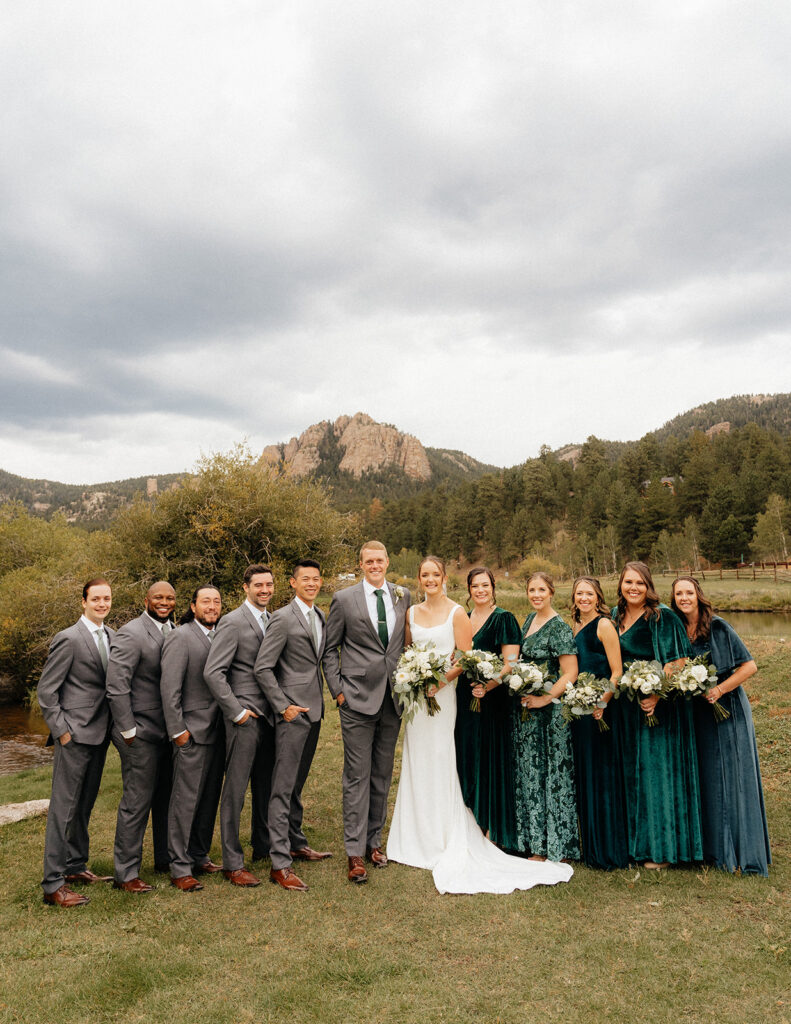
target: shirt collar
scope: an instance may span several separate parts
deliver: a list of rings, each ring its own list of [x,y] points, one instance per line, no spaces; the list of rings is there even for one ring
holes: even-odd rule
[[[248,608],[256,618],[259,623],[262,618],[265,620],[269,618],[269,613],[265,610],[263,611],[257,608],[247,599],[244,601]]]
[[[213,630],[206,627],[196,619],[194,619],[195,624],[197,625],[206,636],[210,635],[213,631]]]
[[[92,634],[104,629],[104,624],[97,625],[97,624],[93,622],[84,615],[82,615],[80,621],[90,630]]]
[[[309,606],[297,596],[295,595],[293,599],[294,603],[299,607],[303,614],[307,616],[308,613],[313,609]],[[311,607],[315,608],[315,605]]]
[[[380,589],[385,593],[389,593],[387,581],[386,579],[380,588],[375,587],[364,577],[363,582],[364,589],[367,596],[375,595],[375,590]]]

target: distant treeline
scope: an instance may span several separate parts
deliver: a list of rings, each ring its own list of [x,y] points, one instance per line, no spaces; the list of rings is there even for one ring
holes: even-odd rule
[[[706,562],[729,565],[753,559],[787,560],[791,518],[791,437],[753,423],[711,437],[697,430],[685,438],[649,436],[619,452],[592,435],[571,462],[545,450],[522,465],[453,486],[446,485],[402,500],[372,501],[362,522],[363,532],[379,535],[391,550],[431,551],[451,559],[487,561],[499,567],[522,561],[530,555],[547,559],[569,574],[583,571],[601,574],[616,572],[628,558],[643,558],[659,568],[685,566],[695,568]]]

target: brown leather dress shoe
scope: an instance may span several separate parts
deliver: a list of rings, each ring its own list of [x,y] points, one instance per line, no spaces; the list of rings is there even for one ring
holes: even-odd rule
[[[58,889],[51,893],[45,893],[42,901],[46,904],[65,908],[69,908],[84,905],[89,902],[89,898],[81,894],[72,891],[68,886],[64,884]]]
[[[297,850],[290,851],[290,856],[294,859],[309,861],[318,861],[330,858],[332,857],[332,853],[328,851],[321,852],[313,850],[308,845]]]
[[[152,891],[153,887],[138,877],[124,882],[113,881],[113,888],[122,890],[129,893],[138,894],[146,893]]]
[[[272,869],[270,872],[270,880],[273,884],[277,884],[283,888],[288,890],[299,891],[307,891],[308,887],[296,874],[290,866],[282,869]]]
[[[90,884],[102,882],[110,882],[113,880],[112,876],[101,876],[97,875],[87,868],[82,872],[66,875],[65,880],[67,884]]]
[[[171,885],[184,892],[192,892],[203,890],[203,885],[192,876],[189,875],[171,878]]]
[[[242,887],[254,887],[260,885],[260,880],[250,872],[242,868],[234,870],[223,870],[223,876],[235,885]]]
[[[214,863],[209,859],[200,864],[193,865],[194,874],[196,875],[220,873],[222,869],[221,866]]]
[[[348,856],[348,877],[349,881],[357,884],[361,884],[367,882],[368,876],[362,858],[358,856]]]
[[[374,868],[386,868],[388,865],[388,859],[384,851],[379,847],[374,848],[368,848],[366,851],[366,860],[371,862]]]

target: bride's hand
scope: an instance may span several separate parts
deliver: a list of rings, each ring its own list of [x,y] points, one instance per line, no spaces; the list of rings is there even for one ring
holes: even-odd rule
[[[438,687],[436,684],[432,684],[427,687],[426,693],[428,697],[435,696],[438,691]]]
[[[488,691],[483,683],[478,683],[472,688],[471,693],[475,698],[480,699],[484,697]]]

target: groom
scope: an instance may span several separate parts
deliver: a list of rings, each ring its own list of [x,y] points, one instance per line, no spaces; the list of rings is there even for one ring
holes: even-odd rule
[[[397,661],[403,649],[406,615],[410,602],[409,591],[386,583],[385,575],[389,562],[385,546],[377,541],[367,541],[361,549],[360,562],[364,577],[360,584],[337,592],[333,598],[327,621],[323,668],[329,690],[338,704],[344,747],[343,794],[344,841],[348,859],[348,879],[357,884],[368,881],[362,854],[377,868],[387,867],[387,858],[381,847],[381,834],[386,818],[394,755],[400,724],[400,709],[391,688],[391,682]]]

